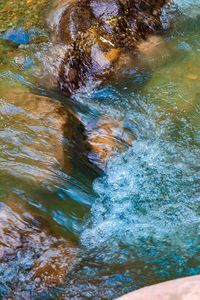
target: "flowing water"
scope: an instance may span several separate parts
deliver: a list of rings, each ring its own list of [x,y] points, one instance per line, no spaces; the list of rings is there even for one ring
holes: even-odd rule
[[[187,275],[200,274],[200,195],[199,191],[200,95],[199,83],[200,77],[200,10],[199,1],[176,0],[179,10],[172,11],[172,28],[161,37],[156,48],[140,55],[132,66],[123,69],[105,86],[100,89],[77,95],[75,101],[64,98],[56,87],[52,74],[56,74],[59,59],[67,49],[60,45],[53,45],[43,22],[52,6],[49,1],[3,1],[0,6],[0,197],[0,298],[9,299],[111,299],[140,287]],[[103,117],[120,122],[135,139],[123,152],[111,157],[102,173],[87,157],[85,137],[92,124]],[[80,118],[86,125],[86,133],[81,129]]]

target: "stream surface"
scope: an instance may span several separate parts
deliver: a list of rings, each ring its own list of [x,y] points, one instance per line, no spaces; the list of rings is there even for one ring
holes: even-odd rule
[[[157,48],[138,57],[134,65],[120,70],[116,80],[99,89],[76,95],[76,102],[63,97],[56,87],[52,74],[56,73],[60,61],[53,55],[67,51],[62,45],[53,45],[43,22],[52,8],[52,1],[6,1],[0,3],[0,299],[113,299],[125,293],[144,286],[176,278],[200,273],[200,186],[199,181],[200,131],[200,0],[176,0],[179,10],[172,10],[172,28],[163,34]],[[135,138],[131,146],[110,159],[103,173],[84,156],[84,138],[78,129],[76,115],[89,125],[99,118],[104,117],[121,122]]]

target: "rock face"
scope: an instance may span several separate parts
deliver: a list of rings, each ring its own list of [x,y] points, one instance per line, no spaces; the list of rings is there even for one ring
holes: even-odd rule
[[[132,293],[126,295],[118,299],[119,300],[196,300],[200,299],[200,276],[195,276],[191,277],[188,277],[163,283],[148,287],[139,290]]]
[[[161,13],[161,8],[169,1],[165,0],[75,0],[73,1],[67,1],[66,9],[63,9],[58,26],[58,35],[61,42],[70,45],[70,49],[67,53],[61,65],[59,77],[59,84],[61,89],[65,94],[70,95],[88,85],[98,84],[104,80],[110,73],[122,54],[132,55],[138,42],[146,39],[148,35],[155,33],[162,29],[160,17]]]

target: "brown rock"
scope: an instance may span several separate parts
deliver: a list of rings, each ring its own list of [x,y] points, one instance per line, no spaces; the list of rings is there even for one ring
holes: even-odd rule
[[[111,120],[105,117],[97,121],[96,127],[91,130],[88,134],[88,141],[90,145],[90,157],[92,157],[92,161],[102,168],[104,168],[109,158],[117,154],[117,153],[125,151],[133,143],[134,139],[133,134],[129,130],[124,127],[122,122],[115,120]]]
[[[11,107],[16,108],[22,112],[15,115],[2,114],[1,129],[6,123],[6,127],[21,133],[24,136],[30,134],[32,139],[31,143],[27,141],[18,144],[18,151],[25,155],[23,151],[30,153],[35,157],[40,156],[40,159],[32,161],[30,156],[30,164],[34,164],[34,168],[39,168],[39,171],[35,173],[37,178],[36,177],[37,183],[47,180],[50,172],[48,170],[54,167],[65,169],[68,174],[70,174],[72,170],[72,165],[70,159],[70,155],[67,155],[68,159],[67,160],[65,154],[71,151],[70,145],[77,143],[81,152],[82,158],[86,159],[89,146],[85,137],[84,127],[77,114],[63,105],[59,101],[44,96],[33,94],[27,89],[23,88],[20,86],[13,88],[6,86],[0,86],[2,101],[1,105],[5,110]],[[66,146],[62,142],[65,137],[69,141]],[[32,172],[31,177],[34,178],[34,172]]]
[[[28,286],[32,285],[31,291],[32,295],[38,293],[61,283],[66,277],[79,250],[69,241],[60,236],[50,229],[46,221],[29,207],[28,206],[24,207],[19,205],[21,199],[18,199],[18,204],[13,201],[8,201],[0,206],[0,226],[1,230],[0,235],[0,261],[1,265],[7,271],[13,272],[12,281],[8,278],[3,278],[4,282],[8,284],[12,291],[8,296],[21,295],[26,291]],[[12,269],[14,264],[16,271],[15,273]],[[24,278],[21,282],[20,278]]]
[[[126,52],[130,55],[133,55],[133,51],[139,42],[146,39],[150,35],[162,29],[160,18],[161,10],[162,6],[168,2],[167,0],[154,1],[146,0],[103,0],[99,1],[95,0],[78,0],[69,2],[66,8],[61,15],[58,27],[58,35],[63,42],[70,45],[70,49],[67,53],[61,65],[58,81],[61,89],[66,95],[70,95],[77,91],[87,87],[88,82],[91,87],[91,80],[99,84],[105,80],[110,74],[115,66],[115,64],[120,58],[120,54]],[[102,61],[103,57],[110,62],[102,64],[98,61]],[[97,54],[94,60],[94,48]]]

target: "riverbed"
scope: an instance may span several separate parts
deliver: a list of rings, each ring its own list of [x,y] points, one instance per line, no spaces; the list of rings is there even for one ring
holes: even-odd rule
[[[133,65],[125,68],[100,88],[77,94],[74,100],[63,96],[57,87],[54,77],[59,63],[59,59],[67,49],[63,46],[52,44],[51,35],[45,26],[44,19],[48,17],[52,9],[52,1],[17,1],[3,1],[0,5],[0,210],[0,294],[3,300],[14,297],[21,299],[112,299],[144,286],[180,277],[199,274],[200,236],[199,151],[200,133],[200,91],[199,87],[200,75],[200,1],[177,0],[177,5],[169,12],[172,25],[158,38],[156,49],[138,55]],[[124,145],[123,151],[112,156],[103,167],[96,164],[96,156],[88,154],[85,136],[94,129],[96,122],[102,118],[120,123],[133,138],[130,145]],[[86,128],[84,133],[80,122],[84,122]]]

